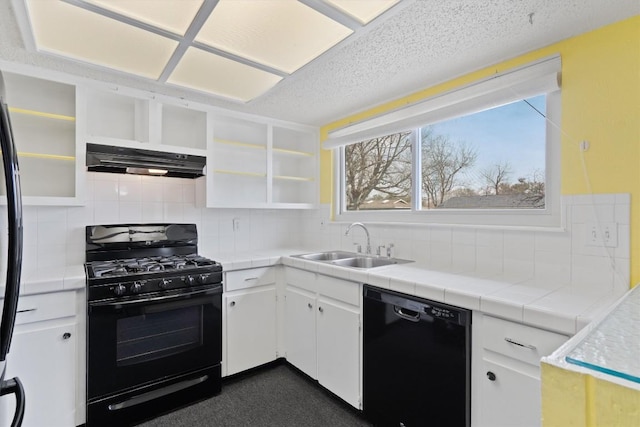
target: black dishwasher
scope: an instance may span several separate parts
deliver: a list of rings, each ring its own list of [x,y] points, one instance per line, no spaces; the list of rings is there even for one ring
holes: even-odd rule
[[[448,305],[373,287],[364,286],[363,407],[364,415],[377,426],[470,426],[471,311]]]

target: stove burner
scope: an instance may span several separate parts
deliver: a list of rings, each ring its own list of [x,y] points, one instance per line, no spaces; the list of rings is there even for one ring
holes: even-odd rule
[[[193,254],[188,255],[158,256],[147,257],[136,259],[121,259],[91,263],[91,267],[95,278],[108,277],[125,276],[138,273],[163,271],[194,268],[203,266],[214,265],[215,261]]]

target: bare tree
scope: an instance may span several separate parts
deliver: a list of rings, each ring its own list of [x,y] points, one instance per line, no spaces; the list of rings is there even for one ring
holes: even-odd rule
[[[458,144],[454,143],[445,135],[435,135],[431,127],[422,128],[421,148],[422,168],[422,189],[428,207],[436,207],[442,204],[449,195],[452,189],[457,183],[457,177],[460,172],[470,167],[475,163],[477,156],[476,151],[462,143]]]
[[[455,188],[450,191],[450,196],[453,197],[469,197],[478,196],[478,192],[474,189],[467,186],[465,186],[461,187]]]
[[[345,174],[346,182],[347,210],[358,210],[363,202],[367,200],[371,195],[379,193],[399,197],[408,197],[411,178],[411,153],[410,132],[402,132],[350,145],[345,148],[346,160]]]
[[[529,177],[522,177],[518,178],[518,182],[511,185],[510,186],[509,190],[511,194],[520,194],[526,196],[522,199],[532,206],[539,208],[545,207],[545,186],[544,173],[540,171],[536,171]]]
[[[485,191],[486,195],[493,194],[497,195],[502,193],[501,191],[508,180],[512,172],[512,168],[508,161],[506,161],[487,167],[480,171],[480,176],[485,182],[487,190]]]

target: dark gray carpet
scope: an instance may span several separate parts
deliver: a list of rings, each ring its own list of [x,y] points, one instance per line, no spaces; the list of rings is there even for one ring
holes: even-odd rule
[[[222,426],[317,427],[333,427],[372,426],[361,418],[355,409],[351,410],[345,403],[330,395],[316,384],[286,364],[278,364],[255,373],[223,384],[222,391],[219,395],[142,424],[138,427]]]

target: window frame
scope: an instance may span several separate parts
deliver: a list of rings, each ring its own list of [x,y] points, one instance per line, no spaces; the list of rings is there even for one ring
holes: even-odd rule
[[[452,209],[420,210],[421,195],[420,186],[415,184],[421,179],[419,140],[418,136],[419,127],[412,129],[413,160],[412,171],[411,210],[385,211],[346,211],[345,150],[344,146],[333,150],[334,176],[334,207],[333,212],[335,222],[350,222],[418,224],[502,227],[549,228],[564,227],[564,219],[561,213],[561,200],[560,196],[561,182],[560,168],[561,140],[560,122],[561,118],[561,90],[546,92],[546,130],[545,153],[545,207],[541,209]],[[472,114],[464,111],[461,115]],[[425,123],[420,126],[429,125]]]

